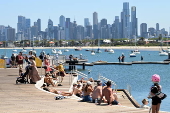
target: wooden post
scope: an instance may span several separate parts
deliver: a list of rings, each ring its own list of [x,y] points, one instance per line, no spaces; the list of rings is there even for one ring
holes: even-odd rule
[[[83,70],[85,70],[85,63],[83,63]]]

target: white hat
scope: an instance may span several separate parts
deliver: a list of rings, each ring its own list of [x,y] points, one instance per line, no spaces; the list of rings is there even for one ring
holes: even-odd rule
[[[87,85],[91,85],[92,83],[89,81],[87,81]]]

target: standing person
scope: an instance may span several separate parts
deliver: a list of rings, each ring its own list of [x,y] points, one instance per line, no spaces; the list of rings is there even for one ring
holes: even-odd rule
[[[152,82],[154,83],[151,87],[149,97],[147,97],[152,99],[152,113],[159,113],[160,106],[161,102],[161,98],[159,98],[157,94],[160,92],[161,92],[161,85],[159,85],[160,80],[160,76],[156,74],[152,75]]]
[[[45,74],[48,72],[52,71],[50,67],[50,62],[48,58],[47,57],[46,55],[44,58],[45,70]]]
[[[118,58],[120,64],[121,60],[121,57],[120,56]]]
[[[56,69],[59,70],[58,74],[56,75],[61,76],[61,82],[62,82],[65,75],[66,75],[62,62],[60,62],[58,66],[57,65]]]
[[[14,54],[13,53],[11,57],[12,67],[15,67],[16,58]]]
[[[22,56],[22,52],[20,52],[17,58],[18,64],[19,67],[23,68],[23,61],[24,57]]]
[[[70,61],[74,60],[73,59],[73,55],[72,54],[70,55],[69,56]]]
[[[141,56],[141,61],[143,61],[143,56]]]
[[[122,62],[124,62],[124,57],[125,59],[124,53],[122,53],[122,57],[121,58]]]
[[[41,80],[41,79],[39,75],[38,70],[36,66],[36,62],[34,61],[33,57],[29,57],[29,60],[31,64],[30,67],[31,67],[30,70],[29,75],[31,80],[30,84],[32,81],[32,83],[36,83],[37,81]]]

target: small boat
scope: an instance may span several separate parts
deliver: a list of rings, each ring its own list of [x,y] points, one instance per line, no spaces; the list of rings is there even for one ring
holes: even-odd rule
[[[62,54],[62,51],[60,50],[56,53],[61,54]]]
[[[168,53],[164,51],[160,51],[159,54],[161,56],[168,56]]]
[[[95,52],[93,51],[92,50],[91,55],[95,55]]]
[[[52,49],[51,52],[52,54],[56,54],[57,53],[56,49]]]
[[[79,48],[75,48],[75,51],[81,51],[83,49]]]
[[[168,53],[170,53],[170,48],[168,47],[166,51]]]
[[[11,51],[16,52],[17,52],[17,49],[14,49]]]
[[[23,52],[23,53],[28,51],[26,49],[22,49],[21,52]]]
[[[140,54],[140,51],[137,49],[131,51],[136,54]]]
[[[109,50],[108,50],[110,54],[113,54],[115,52],[113,51],[115,50],[111,49]]]
[[[68,52],[70,50],[66,49],[65,48],[64,52]]]
[[[136,57],[136,54],[132,52],[130,55],[130,57]]]
[[[90,49],[86,49],[85,51],[90,51]]]

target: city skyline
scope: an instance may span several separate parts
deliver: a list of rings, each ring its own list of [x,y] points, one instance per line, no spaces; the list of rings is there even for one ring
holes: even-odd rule
[[[115,17],[115,16],[119,16],[120,19],[120,13],[122,10],[123,5],[121,5],[125,2],[129,2],[129,8],[130,8],[135,5],[136,9],[136,16],[138,19],[138,32],[140,35],[140,24],[143,23],[147,23],[148,28],[152,27],[156,28],[156,23],[159,23],[159,28],[165,28],[168,32],[170,26],[168,23],[169,20],[167,14],[166,16],[166,11],[170,8],[168,7],[168,3],[170,3],[168,0],[163,0],[166,2],[156,1],[145,1],[147,0],[139,1],[130,0],[122,1],[123,0],[115,1],[109,0],[105,1],[101,0],[96,1],[96,0],[92,1],[88,0],[84,1],[74,0],[69,1],[67,0],[60,1],[56,0],[52,0],[49,2],[41,0],[37,0],[37,1],[30,0],[29,2],[25,2],[21,0],[17,0],[13,1],[1,1],[1,5],[0,10],[4,12],[2,13],[4,14],[3,18],[0,18],[0,25],[10,26],[16,29],[17,31],[17,25],[16,25],[19,14],[20,15],[24,16],[30,19],[31,19],[31,25],[33,25],[35,21],[39,18],[41,19],[41,29],[43,32],[48,25],[48,20],[50,19],[55,23],[53,24],[58,26],[59,22],[59,18],[62,14],[66,18],[70,18],[71,23],[75,19],[78,25],[83,25],[84,27],[84,18],[88,18],[91,25],[93,25],[93,13],[96,12],[98,13],[98,22],[105,18],[107,19],[107,23],[109,24],[113,24]],[[165,3],[167,4],[162,4]]]

